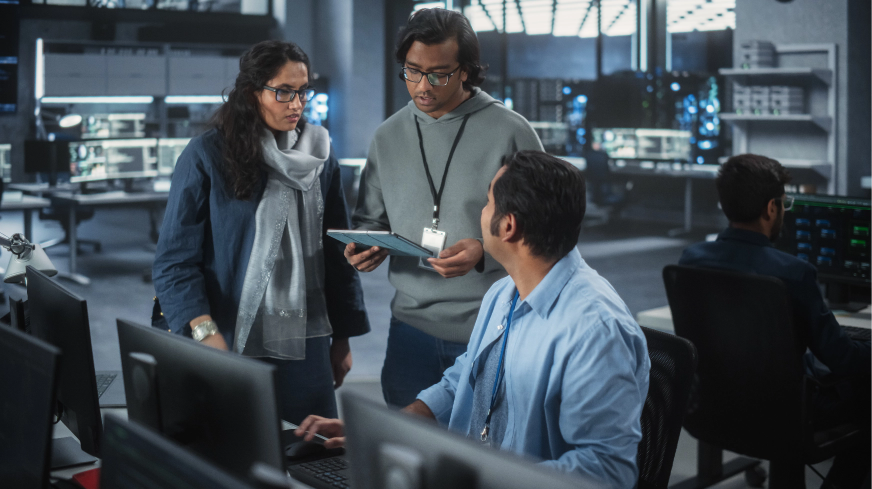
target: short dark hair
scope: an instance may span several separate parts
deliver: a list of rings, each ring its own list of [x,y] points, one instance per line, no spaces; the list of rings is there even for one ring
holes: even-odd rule
[[[430,8],[417,11],[409,19],[408,24],[399,30],[396,46],[396,59],[399,64],[405,64],[407,54],[413,43],[419,41],[428,46],[442,43],[450,38],[454,38],[458,45],[458,61],[462,70],[468,74],[467,79],[463,84],[464,90],[469,90],[484,83],[487,65],[482,65],[480,59],[480,47],[477,37],[468,20],[461,14],[452,10],[437,8]]]
[[[586,208],[586,190],[584,177],[580,171],[569,163],[540,151],[526,150],[504,157],[503,164],[506,170],[493,186],[494,212],[491,222],[491,235],[498,235],[500,219],[509,214],[514,215],[520,233],[533,255],[549,259],[561,259],[577,245]]]
[[[722,210],[730,222],[746,223],[754,221],[761,217],[771,199],[780,199],[785,193],[784,185],[791,180],[789,173],[778,161],[764,156],[752,154],[742,154],[729,158],[720,168],[716,182],[717,189]]]

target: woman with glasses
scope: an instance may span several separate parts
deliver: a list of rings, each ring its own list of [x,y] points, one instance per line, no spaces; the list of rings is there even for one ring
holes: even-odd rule
[[[359,279],[344,257],[342,244],[324,237],[327,228],[350,228],[337,159],[333,154],[326,128],[305,123],[302,112],[314,93],[309,84],[310,64],[307,56],[296,44],[266,40],[252,47],[240,60],[240,71],[228,97],[213,118],[214,128],[191,141],[177,162],[154,264],[153,278],[158,301],[168,329],[213,347],[264,360],[278,366],[280,408],[283,419],[297,423],[312,412],[334,417],[337,413],[333,389],[341,384],[352,363],[348,338],[369,332]]]

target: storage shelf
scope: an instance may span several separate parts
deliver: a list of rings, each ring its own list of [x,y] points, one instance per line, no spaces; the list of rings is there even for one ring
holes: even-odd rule
[[[737,78],[742,78],[745,83],[751,82],[762,85],[768,85],[787,84],[799,82],[802,83],[817,82],[822,83],[827,86],[831,85],[833,76],[832,70],[826,69],[797,67],[795,68],[752,68],[746,69],[724,68],[719,70],[720,74],[728,77]]]
[[[799,172],[811,172],[827,180],[828,180],[832,177],[833,163],[825,161],[817,160],[793,159],[777,159],[783,166],[791,171],[791,173],[795,174]]]
[[[773,115],[771,114],[763,115],[722,113],[719,116],[721,120],[736,124],[745,124],[753,122],[768,122],[777,123],[782,122],[805,123],[811,124],[828,133],[832,126],[832,118],[827,116],[816,116],[807,114]]]

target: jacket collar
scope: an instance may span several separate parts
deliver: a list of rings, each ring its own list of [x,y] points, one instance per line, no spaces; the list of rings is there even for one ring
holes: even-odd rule
[[[732,227],[729,227],[718,235],[718,240],[736,241],[740,241],[759,246],[773,247],[773,244],[768,237],[761,233]]]

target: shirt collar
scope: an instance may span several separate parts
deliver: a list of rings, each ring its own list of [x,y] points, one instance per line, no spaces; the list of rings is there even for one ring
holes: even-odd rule
[[[772,247],[773,245],[769,238],[763,234],[758,232],[741,229],[729,227],[718,235],[718,240],[730,240],[741,241],[760,246],[765,246]]]
[[[547,319],[549,313],[564,287],[574,272],[580,267],[582,259],[577,247],[570,252],[557,262],[554,265],[549,272],[527,297],[523,302],[527,303],[541,318]]]

